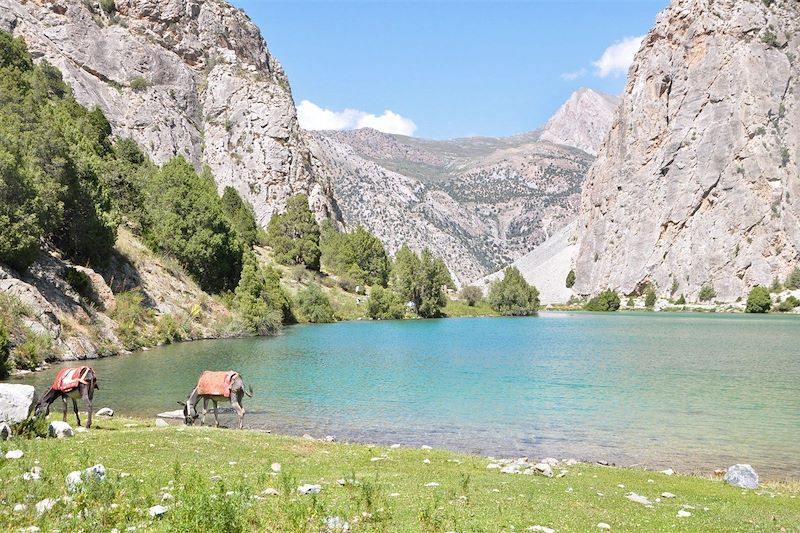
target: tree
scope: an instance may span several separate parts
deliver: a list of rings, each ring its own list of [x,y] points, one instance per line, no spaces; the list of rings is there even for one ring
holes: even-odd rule
[[[656,303],[657,297],[656,292],[653,286],[649,285],[645,295],[645,307],[650,308],[654,307]]]
[[[466,302],[468,306],[473,307],[483,299],[483,293],[482,289],[474,285],[466,285],[461,290],[461,298]]]
[[[334,322],[335,318],[333,309],[328,298],[318,285],[312,284],[305,289],[299,292],[297,296],[297,306],[302,317],[307,321],[311,323],[325,323]]]
[[[571,288],[573,287],[576,280],[576,276],[574,270],[570,270],[566,278],[566,288]]]
[[[419,257],[404,243],[401,248],[396,253],[391,273],[392,279],[392,285],[395,290],[405,302],[412,302],[416,308],[419,304],[420,296],[418,282],[421,266]]]
[[[769,312],[772,303],[769,291],[766,287],[756,286],[749,292],[745,311],[748,313],[765,313]]]
[[[272,247],[275,260],[280,263],[288,265],[303,264],[310,270],[319,270],[320,266],[320,229],[309,207],[307,195],[299,194],[289,198],[285,212],[281,214],[277,213],[272,216],[267,231],[267,242]]]
[[[511,316],[525,316],[537,314],[539,307],[539,292],[534,286],[530,286],[516,267],[508,267],[504,272],[504,279],[493,282],[490,288],[488,299],[489,304],[494,310],[502,315]]]
[[[609,312],[617,311],[620,306],[620,299],[618,293],[612,289],[608,288],[594,297],[586,304],[585,308],[590,311]]]
[[[146,242],[154,249],[177,259],[207,292],[219,292],[235,288],[238,283],[242,262],[242,251],[233,232],[224,217],[213,178],[207,170],[199,176],[190,164],[182,157],[178,156],[167,163],[155,174],[146,187],[147,206],[152,225],[145,235]]]
[[[783,289],[783,285],[778,277],[779,276],[775,276],[773,280],[770,288],[770,292],[776,293],[780,293]]]
[[[288,322],[292,319],[290,303],[288,297],[280,286],[279,281],[273,279],[274,270],[265,268],[259,264],[254,254],[248,251],[244,256],[244,262],[239,283],[235,291],[234,306],[240,317],[245,330],[252,334],[263,335],[270,335],[276,333],[280,328],[282,323]]]
[[[418,315],[425,318],[432,318],[441,316],[447,301],[444,290],[448,287],[454,288],[454,284],[444,261],[440,258],[434,257],[431,251],[425,247],[419,256],[404,244],[396,254],[392,270],[392,284],[393,288],[405,302],[412,302]]]
[[[354,282],[367,285],[378,284],[385,287],[388,282],[390,267],[390,261],[382,242],[373,234],[360,225],[350,233],[339,232],[330,220],[326,220],[322,225],[320,237],[321,261],[327,270],[338,275],[348,277]]]
[[[678,305],[685,305],[686,303],[685,297],[682,293],[680,296],[675,302]]]
[[[221,200],[221,207],[228,223],[236,235],[244,246],[249,250],[256,243],[258,236],[258,227],[255,219],[255,215],[252,207],[249,203],[242,199],[238,192],[233,187],[227,186],[224,190]]]
[[[786,288],[790,290],[794,290],[800,288],[800,267],[795,266],[787,277],[785,283]]]
[[[698,295],[698,299],[702,302],[704,301],[708,301],[716,297],[716,293],[712,284],[705,284],[701,289]]]
[[[405,308],[403,303],[398,295],[392,291],[376,284],[371,288],[369,298],[367,304],[367,315],[373,319],[380,319],[384,320],[391,319],[400,319],[404,317],[405,312]]]

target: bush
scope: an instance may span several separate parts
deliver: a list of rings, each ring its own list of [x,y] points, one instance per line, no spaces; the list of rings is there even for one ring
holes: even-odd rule
[[[116,334],[125,348],[132,351],[150,345],[150,340],[146,333],[146,329],[152,319],[153,312],[143,305],[143,295],[137,290],[120,293],[116,295],[116,308],[111,317],[117,322]]]
[[[766,287],[755,286],[748,295],[745,312],[750,313],[767,313],[770,309],[772,303],[769,291]]]
[[[790,274],[787,277],[785,283],[785,287],[790,290],[794,290],[800,288],[800,267],[794,267]]]
[[[321,261],[327,270],[341,276],[347,276],[359,284],[366,285],[379,284],[386,287],[388,280],[390,266],[389,258],[381,241],[373,234],[361,226],[349,233],[338,232],[331,221],[324,221],[320,236]]]
[[[34,370],[41,362],[46,360],[49,356],[52,345],[52,339],[49,335],[43,334],[36,334],[28,329],[25,341],[18,345],[15,350],[14,359],[16,369]]]
[[[330,302],[327,296],[318,285],[312,284],[297,294],[297,307],[301,315],[307,322],[314,323],[327,323],[335,321],[334,312]]]
[[[319,270],[320,266],[320,229],[309,207],[307,195],[300,194],[289,198],[285,212],[281,214],[277,213],[272,216],[267,229],[267,240],[273,251],[275,260],[279,263],[287,265],[304,264],[309,270]]]
[[[565,284],[567,288],[571,288],[573,287],[576,280],[576,276],[574,270],[570,270],[566,278]]]
[[[630,295],[626,303],[626,307],[631,308],[635,307],[635,300],[633,296],[634,295]]]
[[[476,286],[472,285],[467,285],[462,288],[460,292],[461,299],[462,299],[466,302],[468,306],[473,307],[478,303],[482,301],[483,297],[483,293],[482,289]]]
[[[9,359],[10,355],[10,349],[11,345],[9,332],[4,322],[0,319],[0,378],[4,378],[8,375],[10,363]]]
[[[156,323],[153,341],[157,344],[169,344],[182,341],[186,337],[186,332],[173,315],[167,314],[161,316]]]
[[[367,315],[373,319],[400,319],[404,317],[405,311],[404,305],[400,297],[394,292],[379,285],[374,285],[371,289],[369,298],[367,304]]]
[[[618,293],[614,290],[609,288],[603,291],[591,299],[586,304],[585,309],[589,311],[608,312],[618,311],[620,304],[620,299]]]
[[[32,439],[39,438],[45,438],[48,436],[49,426],[49,422],[46,417],[30,416],[24,420],[15,424],[12,424],[12,435],[16,438]]]
[[[412,302],[418,315],[425,318],[440,317],[447,302],[446,296],[444,291],[445,287],[453,287],[454,283],[444,262],[439,258],[435,258],[429,249],[425,248],[419,256],[404,244],[396,254],[392,272],[392,280],[393,288],[405,302]]]
[[[775,309],[780,312],[787,312],[792,310],[799,306],[800,306],[800,301],[795,296],[791,295],[782,302]]]
[[[779,293],[783,291],[783,284],[782,284],[777,276],[775,276],[770,287],[770,292],[775,293]]]
[[[684,295],[682,293],[679,298],[675,301],[675,304],[680,305],[684,305],[686,304],[686,300]]]
[[[115,0],[100,0],[100,6],[103,11],[107,14],[111,14],[115,12],[116,8],[115,4]]]
[[[655,290],[652,285],[647,288],[645,299],[645,307],[650,308],[655,306],[657,300],[657,296]]]
[[[152,85],[150,81],[143,77],[136,77],[131,79],[129,83],[129,87],[133,90],[137,92],[142,91],[148,88]]]
[[[716,297],[716,293],[714,287],[710,284],[705,284],[701,289],[698,295],[698,299],[702,302],[708,301]]]
[[[85,272],[78,270],[73,267],[69,267],[66,269],[65,278],[66,282],[80,295],[86,297],[90,296],[93,287],[90,278]]]
[[[504,316],[525,316],[537,314],[539,306],[539,293],[536,288],[528,284],[520,272],[516,267],[508,267],[504,272],[504,278],[491,284],[488,301],[493,310]]]
[[[243,331],[255,335],[273,335],[280,330],[282,323],[293,320],[289,298],[280,286],[280,282],[276,272],[272,268],[266,269],[260,265],[253,253],[247,252],[245,256],[240,282],[236,290],[233,308],[237,313],[242,324]]]

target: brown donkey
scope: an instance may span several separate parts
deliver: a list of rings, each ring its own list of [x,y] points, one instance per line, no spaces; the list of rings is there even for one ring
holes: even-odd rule
[[[246,411],[241,404],[244,394],[252,398],[253,394],[252,386],[246,391],[242,377],[236,371],[218,372],[204,371],[199,378],[197,386],[190,393],[186,402],[177,402],[183,406],[183,411],[185,424],[192,425],[199,416],[196,410],[196,406],[200,399],[203,398],[203,409],[201,421],[201,425],[204,424],[208,401],[212,400],[214,412],[215,424],[219,428],[218,413],[218,401],[230,400],[232,406],[239,416],[239,428],[243,430],[243,419]]]
[[[64,368],[57,375],[52,385],[42,397],[38,403],[35,410],[36,416],[49,415],[50,406],[56,399],[61,398],[63,402],[63,421],[66,422],[68,409],[67,400],[71,398],[78,426],[81,425],[78,409],[77,398],[83,398],[87,409],[87,428],[91,428],[92,418],[92,402],[94,391],[99,389],[95,372],[91,367],[83,366],[76,368]]]

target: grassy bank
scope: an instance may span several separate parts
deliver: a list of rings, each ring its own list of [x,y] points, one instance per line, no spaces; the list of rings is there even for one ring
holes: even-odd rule
[[[486,468],[490,459],[441,451],[332,443],[247,431],[175,426],[157,429],[150,421],[97,419],[95,427],[70,439],[14,440],[3,444],[2,450],[22,449],[22,459],[0,459],[0,530],[19,530],[34,525],[45,531],[108,531],[112,528],[163,531],[325,531],[325,519],[338,516],[354,531],[522,531],[536,524],[562,531],[598,531],[597,524],[604,521],[616,531],[751,531],[757,528],[790,531],[800,529],[800,500],[797,486],[782,484],[766,485],[763,491],[741,491],[719,481],[591,465],[555,466],[555,473],[566,470],[563,478],[509,474]],[[101,463],[108,469],[105,481],[86,483],[75,493],[69,496],[64,481],[68,472]],[[650,508],[624,498],[629,491],[648,497],[654,504]],[[39,515],[34,506],[45,498],[59,499],[52,509]],[[304,484],[321,484],[320,494],[299,495],[296,488]],[[41,481],[24,481],[21,476],[35,466],[42,468]],[[169,510],[159,518],[150,519],[147,509],[161,503]],[[664,491],[673,493],[676,497],[654,501]],[[273,473],[271,463],[281,463],[281,472]],[[679,518],[676,513],[683,508],[692,516]],[[11,511],[16,504],[26,504],[25,510]],[[267,495],[264,489],[275,489],[278,495]],[[342,486],[336,480],[351,480]]]

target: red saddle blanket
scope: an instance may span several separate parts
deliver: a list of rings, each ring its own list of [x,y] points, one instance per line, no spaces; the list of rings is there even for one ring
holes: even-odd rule
[[[90,372],[93,373],[93,368],[86,366],[82,366],[75,368],[65,368],[59,371],[52,385],[52,389],[63,392],[69,392],[77,388],[80,383],[87,383],[86,379]]]
[[[200,395],[213,395],[226,397],[230,397],[230,390],[232,382],[239,374],[234,371],[222,371],[218,372],[206,371],[201,374],[199,379],[197,388]]]

